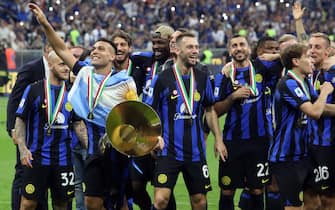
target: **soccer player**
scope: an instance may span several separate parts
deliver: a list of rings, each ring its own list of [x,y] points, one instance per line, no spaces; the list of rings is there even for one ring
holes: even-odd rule
[[[307,54],[308,48],[301,44],[294,44],[286,48],[281,54],[281,58],[284,65],[289,70],[286,76],[281,79],[278,84],[274,95],[275,125],[275,136],[270,146],[269,155],[269,160],[271,164],[271,170],[276,178],[283,201],[286,210],[302,209],[302,203],[299,198],[299,194],[307,185],[308,176],[310,176],[310,160],[308,157],[310,118],[319,119],[327,108],[326,104],[328,95],[332,93],[334,88],[329,82],[325,82],[320,87],[320,93],[318,98],[313,86],[309,80],[308,75],[313,73],[311,61]],[[317,209],[315,206],[313,209]]]
[[[26,64],[20,68],[17,77],[17,79],[8,100],[7,111],[7,130],[8,134],[12,137],[14,144],[17,145],[14,134],[15,132],[14,125],[15,127],[15,114],[24,91],[26,87],[30,84],[43,79],[46,78],[49,73],[47,58],[49,53],[52,49],[49,44],[45,44],[43,48],[43,56],[32,61]],[[22,166],[19,156],[19,151],[17,147],[17,161],[15,167],[15,176],[13,181],[12,188],[11,206],[12,210],[19,210],[20,206],[21,196],[22,189],[21,191]],[[44,203],[39,202],[37,209],[40,210],[44,210],[48,209],[48,205],[44,198]]]
[[[141,53],[142,57],[137,53],[133,53],[132,56],[137,63],[139,61],[147,66],[148,61],[150,63],[150,67],[147,70],[145,81],[145,86],[143,90],[142,101],[144,101],[151,82],[154,77],[158,73],[160,68],[170,57],[170,52],[169,45],[174,29],[169,26],[165,25],[161,25],[155,29],[151,35],[152,43],[153,44],[152,48],[153,52],[147,53]],[[140,157],[133,159],[131,167],[131,174],[132,186],[133,190],[134,202],[143,210],[149,210],[152,205],[151,198],[146,190],[146,186],[147,182],[151,181],[153,176],[153,172],[155,165],[155,161],[152,155],[148,155]],[[176,205],[174,199],[172,195],[167,208],[169,210],[176,210]],[[144,55],[147,56],[146,60]]]
[[[86,120],[88,131],[88,155],[84,174],[84,182],[86,187],[85,194],[85,204],[87,209],[102,209],[104,205],[104,197],[111,195],[112,180],[110,178],[113,173],[112,166],[111,153],[101,154],[99,146],[99,141],[105,133],[105,122],[108,114],[112,107],[123,101],[137,98],[136,93],[136,86],[134,80],[128,76],[126,70],[117,70],[113,69],[113,63],[115,58],[116,48],[113,43],[106,39],[99,39],[94,45],[90,55],[91,59],[91,66],[84,66],[80,64],[66,47],[63,41],[56,36],[54,30],[48,22],[41,9],[35,4],[28,5],[43,28],[46,35],[50,43],[54,48],[59,56],[63,59],[65,64],[74,72],[79,72],[72,88],[69,94],[69,99],[73,105],[76,113],[81,117]],[[123,203],[118,203],[117,207]]]
[[[245,37],[236,35],[229,42],[229,51],[233,59],[232,63],[228,64],[229,68],[225,68],[224,74],[216,78],[214,92],[218,102],[214,105],[219,117],[227,111],[227,115],[223,132],[223,140],[227,148],[229,155],[227,162],[220,160],[219,171],[219,184],[221,188],[221,193],[219,205],[221,209],[234,210],[233,198],[236,188],[245,188],[241,195],[239,206],[242,210],[255,209],[263,209],[263,188],[270,180],[268,169],[267,153],[270,139],[272,136],[272,124],[271,119],[267,113],[269,102],[265,94],[268,88],[273,89],[277,81],[279,69],[281,69],[279,62],[264,62],[258,59],[252,61],[249,59],[250,53],[250,47]]]
[[[306,197],[305,204],[313,206],[316,205],[310,202],[311,198],[320,196],[322,209],[331,209],[335,204],[334,178],[335,172],[332,155],[334,151],[335,144],[332,140],[331,132],[329,132],[332,128],[332,117],[324,115],[319,121],[312,121],[313,132],[311,132],[311,138],[310,155],[313,161],[312,165],[314,175],[309,190],[305,191],[305,195],[310,195]],[[302,19],[305,9],[301,7],[300,3],[296,2],[293,7],[293,16],[295,20],[297,35],[304,43],[307,42],[309,47],[309,54],[315,69],[312,80],[316,90],[319,91],[320,83],[321,85],[325,80],[334,84],[333,73],[335,62],[333,57],[329,58],[331,51],[331,43],[327,34],[319,33],[311,34],[310,38],[307,36]],[[333,104],[334,102],[331,95],[327,98],[327,103]],[[326,114],[332,114],[331,112]]]
[[[312,161],[314,175],[312,180],[311,195],[318,193],[321,197],[321,209],[330,209],[335,206],[335,164],[333,160],[333,155],[335,151],[335,146],[333,130],[334,126],[333,120],[334,118],[334,112],[330,112],[323,114],[319,120],[312,120],[311,142],[309,150]],[[316,91],[320,94],[320,87],[324,82],[328,82],[335,86],[335,63],[333,62],[329,68],[325,69],[323,68],[323,64],[328,58],[330,51],[330,40],[326,33],[312,33],[308,41],[309,49],[309,55],[311,58],[315,68],[312,80]],[[334,94],[328,96],[327,101],[327,105],[335,103]]]
[[[53,208],[66,210],[69,202],[74,195],[74,175],[71,157],[71,138],[69,130],[70,124],[73,120],[72,106],[67,99],[68,94],[65,85],[65,81],[68,77],[69,69],[54,51],[50,51],[48,59],[50,72],[49,78],[40,81],[30,85],[26,88],[18,108],[15,126],[15,133],[20,153],[20,157],[23,168],[23,176],[21,204],[21,210],[30,209],[35,209],[37,206],[37,201],[44,198],[48,188],[50,188]],[[87,134],[84,122],[77,120],[73,125],[79,139],[83,142],[87,142]]]
[[[207,74],[196,69],[194,67],[198,60],[199,52],[199,45],[195,36],[190,33],[183,33],[177,37],[176,44],[176,49],[177,59],[172,68],[167,69],[155,77],[147,93],[147,98],[146,102],[150,105],[158,112],[162,122],[163,132],[163,137],[165,144],[163,150],[157,157],[153,181],[155,187],[154,192],[154,204],[153,209],[166,209],[171,193],[175,185],[179,172],[183,173],[184,178],[190,197],[192,209],[207,209],[206,194],[211,188],[208,169],[206,161],[205,144],[203,132],[201,124],[203,113],[205,112],[209,125],[215,136],[215,152],[224,160],[227,156],[226,150],[221,138],[216,114],[213,107],[214,99],[211,85]]]

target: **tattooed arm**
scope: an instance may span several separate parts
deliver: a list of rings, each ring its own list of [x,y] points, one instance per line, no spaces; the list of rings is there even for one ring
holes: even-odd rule
[[[299,2],[295,2],[292,9],[293,16],[295,21],[296,31],[298,39],[298,41],[303,43],[303,44],[307,43],[308,37],[308,36],[305,30],[302,19],[305,8],[302,8],[300,3]]]
[[[18,146],[20,154],[20,158],[22,165],[33,168],[32,167],[31,160],[33,160],[32,154],[26,145],[26,125],[24,121],[21,118],[17,117],[16,116],[15,127],[15,132],[16,142]]]
[[[89,147],[88,146],[88,139],[87,128],[83,120],[79,121],[75,121],[73,125],[74,130],[79,140],[84,147],[85,148]]]

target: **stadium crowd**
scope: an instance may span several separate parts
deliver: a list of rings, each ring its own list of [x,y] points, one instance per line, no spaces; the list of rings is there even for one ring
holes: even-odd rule
[[[234,33],[247,34],[251,43],[266,35],[278,38],[282,34],[295,32],[293,19],[291,13],[291,1],[281,0],[260,1],[252,0],[200,0],[196,1],[182,0],[143,0],[139,1],[123,0],[43,0],[40,4],[49,20],[58,32],[70,43],[74,45],[90,46],[100,37],[109,36],[118,29],[122,29],[128,32],[134,37],[134,49],[151,49],[150,33],[157,23],[165,22],[175,28],[183,27],[192,29],[198,37],[202,47],[219,48],[226,48],[227,41]],[[5,40],[7,44],[16,50],[21,49],[42,49],[44,36],[36,21],[29,11],[26,0],[5,0],[0,2],[0,17],[1,21],[0,34],[0,40]],[[330,0],[309,0],[302,3],[307,10],[304,20],[308,32],[319,31],[327,33],[333,39],[335,32],[335,4]]]

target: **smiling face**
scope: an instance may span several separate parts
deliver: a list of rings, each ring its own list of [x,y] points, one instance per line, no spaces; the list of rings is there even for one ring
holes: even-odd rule
[[[48,56],[48,63],[50,71],[50,77],[59,81],[67,80],[69,75],[70,69],[64,62],[61,58],[57,56],[57,54],[53,51],[51,51]]]
[[[94,45],[90,55],[92,60],[91,61],[92,66],[93,66],[96,68],[102,68],[110,65],[111,66],[115,58],[115,52],[111,44],[107,42],[103,41],[97,41]]]
[[[312,63],[318,68],[320,67],[325,59],[328,58],[329,54],[329,45],[325,38],[321,37],[311,37],[309,40],[308,47],[309,45],[309,49],[308,53],[312,60]]]
[[[128,43],[124,38],[120,37],[116,37],[112,40],[115,45],[117,49],[115,60],[115,62],[116,62],[120,64],[124,63],[124,62],[128,61],[129,56],[132,50]]]
[[[235,61],[240,63],[247,60],[249,57],[251,51],[248,43],[245,37],[235,37],[230,40],[229,49],[230,54]]]
[[[185,36],[184,36],[177,42],[176,47],[176,51],[177,57],[186,67],[190,67],[194,66],[197,62],[199,57],[199,44],[196,38],[195,37]]]
[[[153,37],[152,40],[152,48],[154,55],[154,59],[157,60],[165,60],[170,56],[169,39],[160,38],[156,37]]]

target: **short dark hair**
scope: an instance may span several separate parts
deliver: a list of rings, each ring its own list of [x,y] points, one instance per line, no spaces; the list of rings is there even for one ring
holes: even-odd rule
[[[115,53],[117,52],[117,49],[114,43],[110,40],[106,38],[99,38],[96,42],[100,41],[109,43],[112,47]]]
[[[190,32],[185,32],[183,33],[182,33],[176,37],[176,44],[178,45],[184,37],[189,37],[196,38],[195,34],[194,34]]]
[[[249,46],[249,43],[247,37],[236,33],[234,34],[233,35],[229,40],[228,43],[228,48],[229,48],[231,44],[231,40],[235,38],[244,38],[247,42]]]
[[[122,30],[119,30],[119,31],[112,34],[111,39],[114,44],[114,39],[117,37],[119,37],[125,40],[126,40],[126,43],[127,41],[129,47],[132,46],[132,38],[129,33],[126,32]]]
[[[291,69],[296,65],[294,65],[292,60],[295,58],[301,58],[303,55],[307,53],[308,48],[307,46],[303,44],[298,43],[289,46],[282,51],[280,55],[281,55],[281,59],[282,63],[286,69]]]

